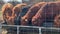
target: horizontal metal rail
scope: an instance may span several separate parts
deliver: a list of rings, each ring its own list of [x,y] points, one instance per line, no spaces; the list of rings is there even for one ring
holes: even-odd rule
[[[7,26],[18,27],[25,27],[36,28],[48,29],[51,29],[60,30],[60,28],[52,27],[43,27],[33,26],[29,26],[17,25],[3,25],[3,24],[0,26]]]
[[[16,25],[5,25],[3,24],[0,26],[5,27],[5,26],[8,27],[6,26],[11,27],[16,27],[17,29],[17,34],[19,34],[19,28],[24,28],[25,26],[26,30],[28,28],[38,28],[40,33],[42,31],[43,31],[47,32],[45,31],[56,32],[60,32],[60,28],[52,27],[44,27],[32,26],[28,26]],[[7,29],[8,29],[8,28],[7,27]]]

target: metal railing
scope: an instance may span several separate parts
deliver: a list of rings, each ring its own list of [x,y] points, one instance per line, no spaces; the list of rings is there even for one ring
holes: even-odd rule
[[[28,26],[16,25],[3,25],[2,23],[1,27],[15,27],[17,28],[17,34],[19,34],[20,31],[19,31],[21,27],[24,31],[23,27],[24,28],[26,29],[24,30],[31,28],[33,28],[34,29],[35,28],[39,30],[39,34],[42,34],[42,31],[46,31],[55,32],[60,32],[60,28],[52,27],[44,27],[32,26]],[[30,29],[30,31],[31,30],[33,29]],[[5,28],[7,29],[9,28]]]

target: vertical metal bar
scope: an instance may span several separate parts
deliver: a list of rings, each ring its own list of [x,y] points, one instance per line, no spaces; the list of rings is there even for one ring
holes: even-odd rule
[[[2,28],[1,30],[2,26],[0,22],[0,34],[2,34]]]
[[[42,34],[41,29],[40,27],[39,30],[39,34]]]
[[[17,26],[17,34],[19,34],[19,26]]]

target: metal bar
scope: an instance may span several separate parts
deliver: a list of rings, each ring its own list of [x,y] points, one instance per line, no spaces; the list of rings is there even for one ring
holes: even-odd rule
[[[55,30],[59,29],[60,31],[60,28],[52,27],[43,27],[33,26],[29,26],[17,25],[1,25],[4,26],[8,26],[19,27],[27,27],[34,28],[38,28],[49,29],[57,29]]]
[[[39,34],[42,34],[41,29],[40,27],[39,30]]]
[[[17,27],[17,34],[19,34],[19,27]]]
[[[2,26],[7,26],[18,27],[25,27],[36,28],[46,28],[44,27],[33,26],[29,26],[17,25],[3,25],[2,23]]]
[[[51,31],[58,32],[59,31],[60,33],[60,28],[50,27],[44,27],[32,26],[28,26],[16,25],[1,25],[4,26],[8,26],[17,27],[17,31],[19,28],[20,26],[20,28],[23,27],[34,28],[41,28],[43,32],[44,31]],[[20,31],[18,31],[18,32],[19,32]]]

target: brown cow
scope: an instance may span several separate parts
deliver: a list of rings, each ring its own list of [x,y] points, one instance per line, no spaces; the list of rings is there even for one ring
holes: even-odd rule
[[[4,21],[8,23],[6,24],[14,24],[14,23],[9,21],[10,17],[12,17],[12,13],[13,5],[9,3],[5,4],[4,4],[2,8],[3,18]]]
[[[30,22],[31,23],[27,23],[32,20],[31,19],[36,13],[46,2],[40,2],[32,6],[22,18],[21,21],[21,25],[28,25],[32,23]]]
[[[14,7],[12,11],[13,11],[13,16],[14,22],[15,24],[19,24],[18,21],[20,21],[20,16],[21,18],[20,14],[22,11],[22,7],[28,5],[24,3],[21,4],[18,4]]]
[[[54,26],[56,27],[60,27],[60,15],[57,15],[54,19]]]
[[[49,20],[50,23],[51,21],[55,22],[53,21],[55,16],[60,14],[60,2],[47,2],[47,4],[40,9],[32,19],[32,25],[38,26],[42,26],[40,25],[44,22],[47,22]]]

